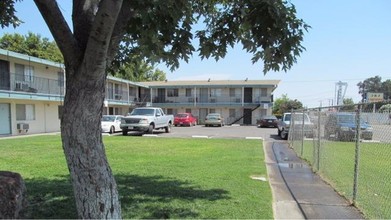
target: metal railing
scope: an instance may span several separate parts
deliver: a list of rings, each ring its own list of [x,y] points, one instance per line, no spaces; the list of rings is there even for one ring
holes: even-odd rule
[[[292,147],[299,156],[309,162],[314,170],[326,181],[361,210],[368,219],[387,219],[391,217],[391,174],[390,170],[391,164],[391,114],[388,112],[380,112],[374,109],[372,105],[364,104],[350,106],[335,106],[294,111],[292,113],[298,117],[310,116],[311,124],[306,124],[299,120],[291,121],[288,139]]]
[[[64,95],[65,93],[64,81],[57,80],[45,78],[41,77],[27,76],[20,74],[14,74],[12,72],[6,80],[3,75],[0,80],[3,82],[0,90],[5,90],[18,92],[33,93],[45,94],[54,95]],[[9,83],[4,83],[5,81],[9,81]]]

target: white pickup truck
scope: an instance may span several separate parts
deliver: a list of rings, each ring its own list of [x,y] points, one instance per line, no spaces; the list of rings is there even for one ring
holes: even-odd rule
[[[173,115],[166,115],[161,108],[147,107],[142,107],[140,108],[136,108],[130,113],[126,116],[122,118],[120,126],[122,130],[123,135],[127,135],[128,131],[140,131],[152,134],[154,129],[165,129],[166,134],[167,133],[171,132],[171,127],[174,120]]]
[[[299,131],[299,130],[303,129],[303,133],[305,137],[312,138],[314,134],[313,129],[314,129],[314,125],[310,120],[309,116],[307,114],[299,113],[293,113],[293,118],[291,113],[284,113],[284,114],[281,120],[279,120],[277,125],[278,127],[278,135],[279,135],[281,139],[287,140],[290,128],[292,127],[291,122],[293,122],[295,126],[295,130]],[[304,121],[304,126],[303,124]]]

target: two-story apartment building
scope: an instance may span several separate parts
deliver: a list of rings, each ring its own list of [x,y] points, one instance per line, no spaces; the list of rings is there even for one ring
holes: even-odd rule
[[[29,133],[36,133],[55,132],[60,131],[60,119],[59,115],[61,111],[63,103],[65,91],[65,76],[63,63],[62,64],[1,49],[0,50],[0,135],[15,135]],[[104,114],[126,114],[130,108],[144,101],[141,97],[145,96],[145,90],[149,98],[150,96],[148,87],[137,83],[112,77],[108,77],[106,89],[106,96]]]
[[[279,80],[234,80],[216,81],[212,80],[198,81],[177,81],[143,82],[137,83],[109,76],[106,85],[106,98],[104,102],[104,114],[117,115],[125,115],[137,106],[144,105],[154,106],[163,108],[169,114],[174,114],[182,112],[192,112],[198,119],[198,123],[202,124],[208,113],[217,112],[222,114],[227,124],[255,124],[260,115],[272,114],[273,92],[277,87]],[[60,132],[60,114],[64,101],[66,79],[63,64],[58,63],[22,54],[0,49],[0,135],[16,135],[30,133]]]
[[[273,92],[277,87],[279,80],[227,80],[215,81],[210,79],[203,81],[171,81],[149,82],[141,83],[150,87],[151,102],[153,106],[157,106],[165,109],[168,114],[174,114],[184,112],[192,113],[198,118],[198,124],[203,124],[205,118],[208,113],[220,113],[225,119],[225,124],[246,124],[244,125],[256,124],[256,120],[260,118],[260,116],[265,115],[272,114]]]

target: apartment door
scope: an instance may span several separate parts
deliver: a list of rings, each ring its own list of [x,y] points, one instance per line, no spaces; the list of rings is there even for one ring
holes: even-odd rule
[[[199,116],[198,121],[200,122],[198,122],[199,124],[203,124],[205,123],[205,119],[208,113],[208,109],[206,108],[200,108],[199,112]]]
[[[0,60],[0,89],[3,90],[9,90],[10,88],[10,75],[9,66],[9,62],[4,60]]]
[[[199,102],[202,103],[208,103],[208,88],[200,88],[200,98]]]
[[[247,125],[251,125],[252,123],[252,109],[244,109],[243,116],[244,116],[243,119],[243,124]]]
[[[0,121],[2,121],[2,123],[0,123],[0,135],[9,134],[11,133],[10,124],[10,105],[5,103],[0,103]]]
[[[156,101],[158,102],[156,103],[165,103],[166,91],[166,89],[162,88],[158,88],[158,96]]]
[[[254,102],[252,100],[253,93],[253,89],[251,88],[244,88],[244,103],[250,103]]]

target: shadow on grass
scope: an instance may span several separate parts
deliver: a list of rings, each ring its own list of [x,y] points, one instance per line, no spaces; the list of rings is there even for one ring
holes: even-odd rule
[[[190,182],[174,179],[169,179],[162,176],[115,175],[118,186],[121,202],[123,218],[145,218],[150,219],[173,218],[199,218],[199,214],[191,205],[194,200],[212,201],[223,199],[229,199],[228,191],[221,189],[203,189]],[[29,218],[47,219],[48,218],[73,219],[77,218],[75,203],[71,184],[69,180],[69,176],[63,176],[56,179],[25,179],[28,194],[29,206]]]

